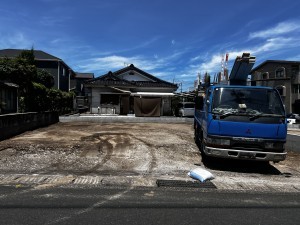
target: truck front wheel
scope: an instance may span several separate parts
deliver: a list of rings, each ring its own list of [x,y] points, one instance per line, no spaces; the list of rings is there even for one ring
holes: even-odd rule
[[[199,138],[199,130],[196,126],[195,128],[194,131],[194,139],[196,144],[200,149],[200,143],[201,145]]]
[[[200,148],[199,146],[200,150],[203,164],[204,163],[205,165],[205,163],[209,163],[211,162],[213,157],[209,155],[206,154],[204,150],[205,149],[205,145],[202,141],[200,144]]]

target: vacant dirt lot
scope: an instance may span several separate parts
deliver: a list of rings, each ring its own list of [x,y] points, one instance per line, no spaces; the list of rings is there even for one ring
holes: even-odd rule
[[[215,177],[213,183],[220,189],[253,189],[258,190],[273,189],[287,191],[300,191],[300,168],[299,161],[300,157],[298,153],[289,152],[286,160],[277,164],[240,161],[218,160],[211,162],[202,162],[201,155],[198,148],[194,143],[193,136],[193,129],[191,124],[164,124],[152,123],[120,124],[116,123],[108,124],[75,122],[71,123],[60,123],[25,133],[10,139],[0,142],[0,174],[53,175],[61,175],[68,176],[68,183],[79,177],[91,178],[102,177],[100,182],[110,179],[119,180],[126,178],[137,185],[154,185],[157,178],[190,180],[187,174],[189,170],[200,166],[204,167],[213,173]],[[16,176],[15,180],[20,179]]]
[[[48,127],[25,133],[14,138],[0,142],[0,152],[1,161],[0,170],[4,172],[49,173],[73,173],[82,175],[95,174],[107,174],[111,175],[118,174],[126,175],[147,174],[171,174],[184,172],[188,170],[196,163],[200,163],[201,159],[200,154],[193,141],[193,133],[191,125],[175,124],[106,124],[84,123],[59,123]]]

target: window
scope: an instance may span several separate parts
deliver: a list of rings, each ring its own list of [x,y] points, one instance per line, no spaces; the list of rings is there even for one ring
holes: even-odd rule
[[[254,76],[254,80],[260,80],[261,78],[261,72],[259,72],[255,71]]]
[[[299,94],[300,92],[300,84],[294,84],[292,88],[293,93]]]
[[[270,73],[266,72],[262,74],[262,79],[265,80],[269,79],[269,74]]]
[[[66,74],[66,70],[67,69],[63,68],[62,75],[65,76]]]
[[[292,65],[291,68],[291,75],[294,76],[298,75],[299,73],[299,65]]]
[[[281,85],[279,86],[276,87],[276,88],[281,96],[284,97],[286,96],[286,87]]]
[[[285,76],[285,68],[283,67],[278,68],[275,72],[275,78],[284,78]]]
[[[280,97],[276,91],[272,89],[242,88],[234,88],[228,87],[230,88],[216,88],[214,92],[214,97],[212,107],[212,113],[219,113],[223,114],[230,113],[237,113],[246,112],[252,114],[259,113],[276,114],[283,115],[284,113],[283,106],[282,106]]]
[[[101,102],[99,103],[104,104],[118,105],[119,103],[119,95],[113,94],[102,94],[101,97]]]

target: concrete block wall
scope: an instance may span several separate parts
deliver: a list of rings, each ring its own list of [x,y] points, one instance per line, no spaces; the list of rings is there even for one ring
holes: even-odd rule
[[[12,114],[0,115],[0,141],[6,139],[24,132],[30,130],[45,126],[59,122],[59,117],[57,112],[47,112],[39,113],[35,112],[31,112],[29,113],[20,113]]]

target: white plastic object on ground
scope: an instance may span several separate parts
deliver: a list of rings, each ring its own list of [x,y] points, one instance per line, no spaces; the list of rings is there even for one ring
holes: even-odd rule
[[[188,174],[191,178],[196,179],[202,182],[206,182],[204,181],[208,180],[214,179],[214,176],[208,171],[202,168],[196,168],[192,170],[188,173]]]

